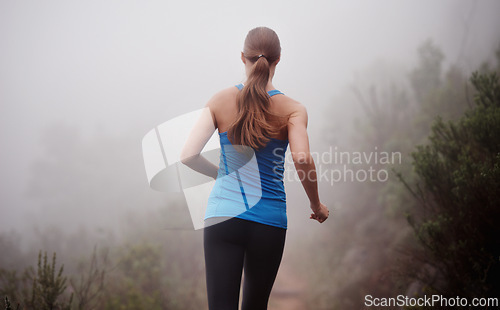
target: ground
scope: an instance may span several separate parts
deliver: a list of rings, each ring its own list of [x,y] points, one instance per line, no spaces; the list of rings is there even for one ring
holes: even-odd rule
[[[281,266],[275,283],[271,295],[268,310],[302,310],[306,309],[305,304],[305,283],[293,270],[289,263],[285,259]]]

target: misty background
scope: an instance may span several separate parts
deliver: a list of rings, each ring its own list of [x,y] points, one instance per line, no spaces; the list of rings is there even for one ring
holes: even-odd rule
[[[110,178],[99,191],[103,199],[112,191],[119,191],[120,184],[129,175],[139,194],[149,196],[145,175],[130,173],[142,169],[141,140],[143,135],[155,126],[174,117],[200,108],[216,91],[245,80],[240,55],[246,33],[256,26],[264,25],[276,30],[282,43],[282,58],[273,81],[276,87],[307,106],[310,119],[311,148],[315,150],[322,147],[322,131],[326,123],[345,120],[355,107],[353,102],[334,100],[349,84],[361,78],[359,73],[381,62],[390,62],[393,70],[407,71],[415,61],[416,49],[420,43],[429,38],[438,43],[445,55],[445,62],[457,62],[467,71],[473,71],[481,61],[492,58],[498,38],[500,3],[496,1],[317,1],[310,2],[254,1],[247,5],[233,1],[185,2],[161,1],[93,1],[89,2],[63,1],[2,1],[0,10],[1,66],[0,74],[1,132],[0,191],[2,214],[0,226],[3,231],[35,224],[42,226],[50,220],[39,202],[29,197],[30,186],[45,186],[31,183],[37,160],[47,158],[50,147],[62,156],[67,148],[95,139],[122,139],[132,147],[126,150],[95,148],[90,155],[98,159],[106,157],[113,161],[133,157],[136,161],[113,172],[100,170]],[[95,211],[108,220],[119,218],[124,209],[116,204],[95,205],[89,201],[73,212],[55,210],[75,227],[99,222],[99,218],[85,216]],[[95,179],[75,180],[68,174],[68,180],[58,180],[68,187],[94,187]],[[328,135],[346,137],[351,129],[347,118],[346,126],[338,126],[339,131]],[[388,74],[372,72],[370,78],[383,80]],[[148,208],[147,197],[140,197],[138,208]],[[334,114],[324,115],[327,107],[333,107]],[[99,224],[114,224],[106,221]]]
[[[4,1],[0,1],[0,234],[9,235],[23,248],[34,250],[34,243],[45,250],[65,248],[57,242],[66,235],[74,238],[64,243],[79,244],[83,254],[99,243],[111,244],[142,222],[158,231],[159,239],[189,230],[189,219],[180,195],[159,193],[149,189],[142,159],[141,139],[148,131],[171,118],[201,108],[216,91],[244,81],[244,68],[239,57],[247,31],[258,26],[267,26],[276,31],[281,40],[282,54],[273,82],[276,88],[305,105],[308,109],[311,150],[320,152],[336,145],[340,150],[371,151],[373,146],[363,145],[359,136],[360,105],[352,89],[366,90],[372,85],[382,87],[407,83],[402,80],[417,64],[417,48],[428,39],[434,42],[444,54],[443,67],[456,66],[467,76],[485,62],[493,62],[500,42],[500,1],[388,1],[201,1]],[[310,220],[307,199],[298,182],[287,182],[289,225],[287,247],[294,247],[294,240],[326,231],[342,218],[366,184],[355,183],[320,184],[322,201],[338,213],[322,226]],[[404,152],[403,158],[407,163],[409,155]],[[202,238],[196,231],[193,238]]]

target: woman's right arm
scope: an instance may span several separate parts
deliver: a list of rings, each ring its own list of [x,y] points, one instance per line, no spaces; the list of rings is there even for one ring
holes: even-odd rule
[[[296,170],[308,197],[310,201],[310,205],[313,212],[310,218],[322,223],[328,218],[329,214],[328,208],[320,202],[318,191],[316,170],[313,158],[310,153],[308,136],[307,131],[307,127],[308,117],[306,108],[302,104],[297,104],[293,112],[290,117],[288,125],[288,138],[292,156]]]

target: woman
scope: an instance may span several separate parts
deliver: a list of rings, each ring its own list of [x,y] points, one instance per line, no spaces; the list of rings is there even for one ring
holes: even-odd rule
[[[205,216],[204,243],[209,310],[233,310],[238,308],[241,278],[244,271],[242,310],[267,310],[268,299],[282,258],[287,226],[285,193],[283,184],[284,154],[289,143],[296,169],[310,202],[312,213],[310,218],[322,223],[328,218],[329,210],[320,202],[317,186],[315,165],[310,153],[307,131],[307,113],[304,106],[274,88],[272,80],[276,67],[280,60],[281,48],[279,38],[273,30],[260,26],[248,32],[241,57],[246,69],[247,79],[245,83],[220,91],[207,103],[204,115],[193,130],[183,150],[182,162],[193,169],[216,179],[209,199]],[[219,168],[199,154],[215,129],[219,131],[221,151]]]

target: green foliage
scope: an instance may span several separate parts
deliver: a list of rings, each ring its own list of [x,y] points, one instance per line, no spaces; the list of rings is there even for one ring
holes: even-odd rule
[[[465,114],[458,122],[444,121],[439,117],[433,126],[428,145],[418,147],[413,155],[415,171],[420,179],[422,188],[416,194],[421,208],[414,210],[409,218],[418,239],[424,247],[423,254],[426,264],[432,267],[432,273],[421,273],[419,277],[421,282],[443,295],[469,297],[500,296],[500,286],[498,280],[500,276],[500,228],[498,224],[500,218],[500,109],[500,87],[496,73],[482,75],[475,73],[470,80],[477,92],[474,99],[476,106]]]
[[[48,261],[46,251],[44,254],[42,260],[42,252],[40,251],[38,259],[38,266],[37,273],[33,280],[32,298],[30,304],[31,307],[35,309],[46,310],[52,310],[57,309],[66,310],[70,310],[73,296],[73,293],[67,303],[59,301],[67,286],[66,285],[67,278],[62,275],[64,268],[62,264],[56,276],[56,255],[54,252],[51,265]]]
[[[145,243],[128,246],[119,253],[119,260],[117,266],[119,272],[110,275],[112,278],[112,282],[106,289],[106,296],[104,304],[104,309],[121,309],[125,310],[140,309],[165,309],[166,301],[161,291],[162,264],[160,247],[150,244]]]
[[[421,248],[404,216],[406,212],[414,211],[415,200],[402,182],[391,176],[387,182],[356,184],[345,188],[346,195],[338,189],[346,184],[337,184],[335,200],[348,202],[348,207],[338,213],[342,221],[333,223],[328,241],[332,248],[331,253],[324,249],[320,257],[306,257],[302,260],[313,261],[312,265],[317,267],[307,267],[306,273],[312,287],[325,287],[325,291],[314,289],[308,301],[312,309],[360,309],[365,295],[370,294],[378,297],[411,294],[422,289],[412,276],[427,270],[416,253]],[[402,162],[380,167],[404,175],[408,184],[414,184],[415,175],[409,154],[415,149],[415,145],[424,142],[431,130],[431,125],[438,114],[446,121],[459,119],[469,105],[467,99],[468,78],[455,66],[443,70],[443,54],[433,42],[427,41],[418,48],[417,65],[408,76],[401,72],[398,78],[387,83],[376,80],[367,87],[357,83],[352,89],[362,110],[361,119],[353,131],[356,135],[353,139],[357,151],[362,148],[372,149],[376,146],[379,151],[402,153]],[[385,72],[380,67],[377,72]],[[433,229],[431,222],[428,229]]]
[[[183,233],[171,233],[166,236],[169,240],[168,246],[164,247],[152,241],[131,243],[123,246],[115,252],[115,269],[107,275],[108,280],[103,293],[102,303],[98,309],[120,309],[126,310],[143,309],[161,310],[166,309],[201,309],[205,307],[206,299],[205,287],[199,284],[204,284],[204,270],[198,267],[202,258],[201,245],[186,243]]]
[[[7,296],[5,298],[5,309],[7,310],[11,310],[14,308],[12,308],[9,300]],[[20,306],[19,303],[16,308],[16,310],[18,310]]]
[[[137,226],[124,239],[125,244],[116,244],[109,253],[107,249],[98,252],[95,248],[90,258],[83,259],[76,267],[69,265],[70,273],[66,278],[66,268],[56,266],[56,261],[48,259],[39,252],[38,268],[28,267],[22,272],[15,270],[0,269],[0,296],[7,296],[13,305],[20,304],[22,310],[49,309],[46,300],[53,302],[53,309],[91,310],[144,309],[163,309],[176,310],[203,309],[206,305],[206,292],[204,277],[202,246],[199,232],[191,231],[166,231],[157,229],[151,218],[142,218],[138,216],[134,218]],[[157,212],[147,215],[158,219]]]
[[[33,268],[28,267],[19,275],[18,271],[14,270],[10,270],[0,269],[0,292],[1,296],[7,296],[15,303],[19,305],[23,305],[25,300],[29,300],[31,296],[31,289],[33,281]]]
[[[63,267],[56,268],[55,254],[51,262],[47,258],[47,254],[39,253],[37,271],[29,267],[19,275],[17,271],[0,269],[0,294],[9,297],[9,303],[18,304],[25,310],[64,309],[92,310],[103,309],[115,310],[120,309],[149,309],[154,310],[171,309],[200,309],[205,306],[206,300],[203,276],[201,245],[186,243],[187,238],[173,233],[169,237],[169,247],[166,249],[154,242],[136,242],[118,246],[109,260],[107,250],[99,255],[95,249],[90,259],[82,263],[76,270],[77,274],[71,276],[68,287]],[[66,298],[68,291],[72,292],[70,298]]]

